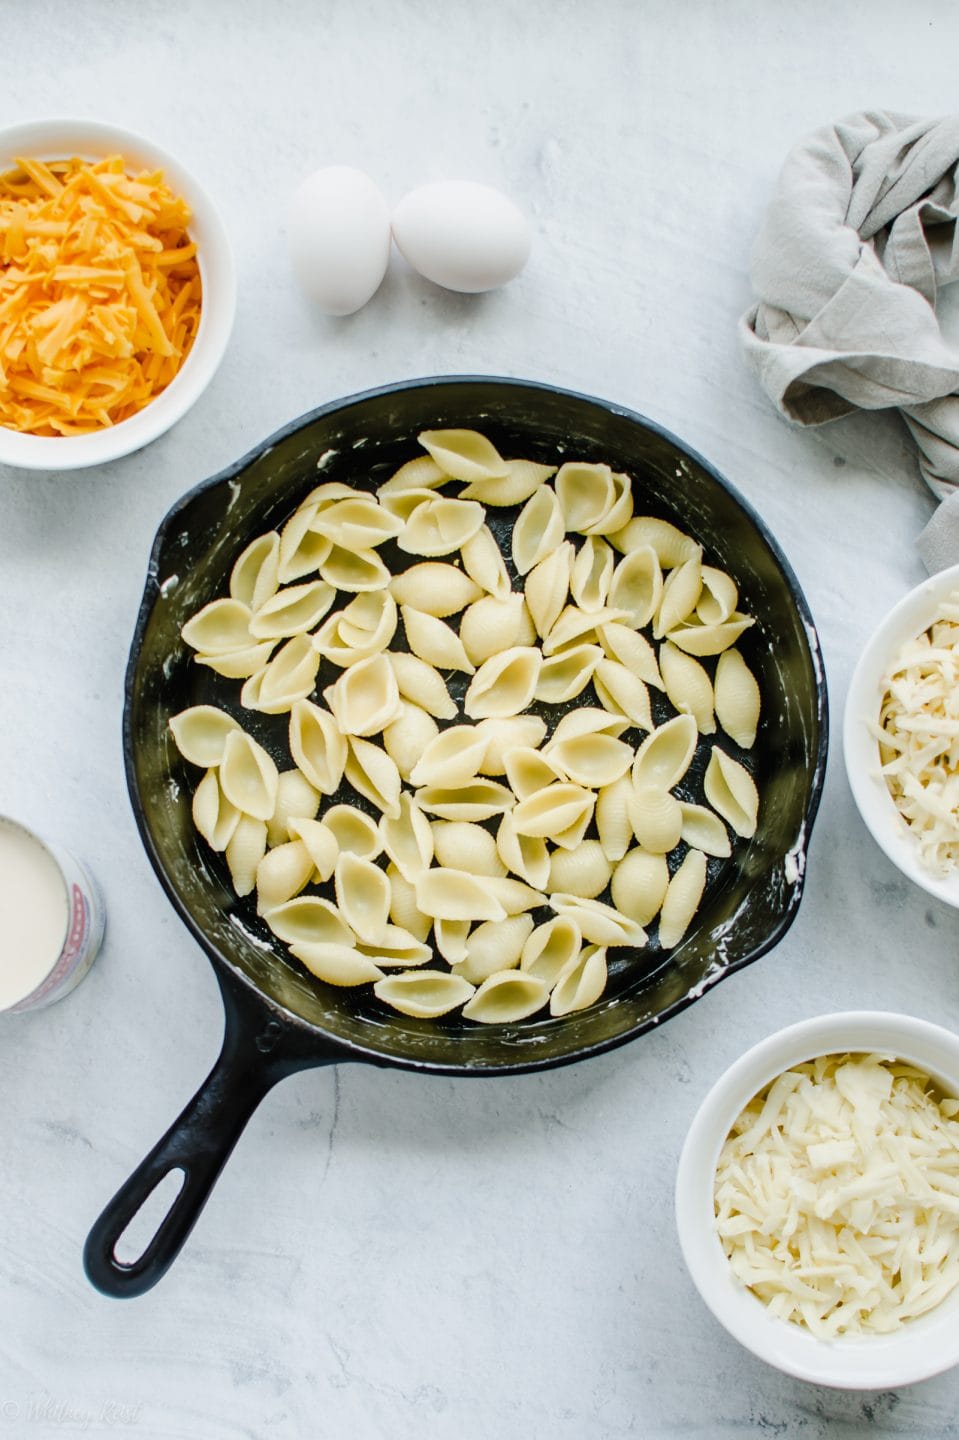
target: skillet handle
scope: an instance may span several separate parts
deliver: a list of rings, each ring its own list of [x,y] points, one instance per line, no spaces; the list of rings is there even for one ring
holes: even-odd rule
[[[307,1043],[301,1033],[272,1014],[262,1003],[249,998],[217,968],[227,1016],[222,1050],[208,1077],[175,1121],[98,1217],[88,1235],[83,1254],[84,1269],[90,1282],[104,1294],[118,1299],[141,1295],[161,1279],[182,1249],[229,1155],[258,1104],[276,1083],[298,1070],[345,1058],[334,1051],[318,1052],[314,1037]],[[178,1170],[183,1172],[182,1186],[139,1257],[127,1263],[116,1256],[116,1245],[138,1211],[165,1177]]]

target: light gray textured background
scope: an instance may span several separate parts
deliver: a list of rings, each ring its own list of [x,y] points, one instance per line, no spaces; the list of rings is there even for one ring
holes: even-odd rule
[[[742,367],[733,327],[749,299],[748,246],[785,149],[807,129],[861,106],[937,114],[955,106],[956,7],[943,3],[764,3],[408,0],[17,3],[6,0],[0,124],[70,112],[131,125],[178,154],[219,200],[237,251],[241,295],[234,338],[221,370],[198,407],[159,443],[103,470],[61,478],[0,470],[0,804],[86,857],[106,891],[110,936],[90,979],[62,1006],[0,1025],[3,1162],[0,1166],[0,1436],[129,1435],[138,1439],[591,1440],[614,1437],[959,1436],[959,1371],[897,1394],[843,1396],[788,1380],[743,1352],[707,1314],[683,1269],[672,1223],[672,1176],[685,1129],[706,1087],[736,1055],[774,1028],[819,1011],[873,1004],[959,1025],[959,920],[901,880],[859,825],[835,743],[799,921],[779,949],[648,1038],[580,1067],[502,1082],[431,1080],[360,1068],[309,1072],[284,1083],[255,1116],[178,1265],[148,1297],[121,1305],[95,1295],[81,1274],[80,1249],[90,1222],[202,1079],[219,1045],[220,1009],[212,973],[163,898],[138,841],[124,788],[119,739],[124,664],[154,529],[173,500],[296,415],[336,395],[420,374],[478,371],[554,381],[628,404],[672,428],[711,459],[763,513],[798,573],[821,631],[836,721],[857,651],[879,617],[921,574],[912,541],[932,509],[893,421],[846,424],[817,438],[782,425]],[[528,271],[505,291],[474,300],[441,293],[396,264],[382,290],[358,316],[338,322],[310,313],[287,272],[282,213],[294,185],[314,167],[339,161],[367,168],[392,200],[425,179],[469,176],[505,187],[531,215],[536,241]]]

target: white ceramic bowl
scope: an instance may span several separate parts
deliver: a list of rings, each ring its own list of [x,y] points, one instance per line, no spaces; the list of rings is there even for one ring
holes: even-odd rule
[[[200,326],[189,355],[173,381],[140,412],[112,427],[83,436],[45,437],[22,434],[0,426],[0,463],[25,469],[59,471],[101,464],[139,449],[169,429],[200,397],[221,361],[232,328],[236,299],[235,268],[230,244],[218,213],[206,192],[175,158],[139,135],[116,126],[88,120],[66,119],[31,122],[0,130],[0,172],[13,168],[17,156],[46,159],[76,156],[91,160],[120,152],[131,168],[161,168],[172,189],[186,198],[194,215],[188,230],[195,241],[203,291]]]
[[[880,623],[864,649],[852,677],[845,706],[843,729],[843,753],[850,786],[862,819],[885,854],[911,880],[932,895],[959,908],[959,869],[938,877],[920,862],[916,840],[898,810],[881,773],[878,744],[867,723],[878,720],[885,689],[882,678],[901,647],[930,626],[942,601],[959,588],[959,565],[932,576],[904,596]]]
[[[721,1147],[739,1113],[754,1095],[784,1070],[824,1054],[879,1051],[916,1064],[950,1095],[959,1096],[959,1035],[916,1018],[881,1012],[858,1011],[819,1016],[771,1035],[740,1058],[715,1083],[694,1118],[681,1153],[676,1182],[676,1217],[682,1251],[693,1281],[711,1312],[742,1345],[771,1365],[799,1379],[836,1388],[856,1390],[893,1389],[927,1378],[959,1363],[959,1288],[934,1310],[903,1325],[898,1332],[888,1335],[822,1341],[792,1322],[771,1317],[763,1303],[735,1279],[714,1228],[714,1175]]]

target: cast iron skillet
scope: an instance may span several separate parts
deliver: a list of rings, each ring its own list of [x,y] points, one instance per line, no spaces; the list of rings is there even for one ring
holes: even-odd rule
[[[167,515],[156,538],[127,670],[123,752],[132,804],[146,851],[172,903],[213,964],[226,1008],[222,1053],[198,1093],[96,1221],[84,1250],[85,1269],[94,1286],[115,1297],[141,1294],[161,1278],[184,1243],[222,1167],[253,1110],[272,1085],[301,1068],[352,1060],[441,1074],[510,1075],[577,1061],[624,1043],[692,1003],[712,984],[767,952],[786,932],[800,903],[806,848],[823,781],[827,744],[827,697],[816,632],[798,582],[762,521],[710,465],[667,432],[633,412],[591,398],[531,383],[481,377],[412,381],[329,404],[292,423],[244,458],[186,495]],[[239,688],[192,663],[178,630],[200,605],[225,592],[232,563],[252,538],[281,523],[321,478],[372,488],[417,451],[417,432],[445,426],[481,428],[503,452],[554,462],[557,456],[605,461],[634,477],[636,512],[668,517],[702,542],[711,561],[730,570],[739,583],[742,607],[759,618],[741,646],[761,681],[764,717],[753,763],[762,800],[761,823],[752,841],[736,843],[731,860],[713,861],[699,917],[681,945],[665,958],[654,943],[642,952],[615,951],[607,993],[594,1007],[561,1019],[537,1016],[511,1027],[478,1027],[455,1017],[421,1023],[385,1009],[371,995],[328,987],[300,969],[256,916],[254,898],[236,899],[223,864],[196,838],[190,802],[199,774],[180,759],[166,727],[169,716],[197,702],[235,703]],[[114,1247],[132,1218],[163,1177],[179,1168],[183,1186],[146,1249],[133,1263],[120,1263]],[[284,765],[286,717],[253,716],[236,712]],[[701,777],[705,753],[686,781]],[[575,704],[592,703],[589,690]]]

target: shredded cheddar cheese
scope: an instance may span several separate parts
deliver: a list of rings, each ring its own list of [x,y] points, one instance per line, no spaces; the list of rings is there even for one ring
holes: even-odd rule
[[[78,435],[111,426],[138,412],[172,381],[189,352],[200,323],[201,283],[195,247],[186,230],[191,214],[186,201],[170,192],[161,172],[127,175],[120,155],[92,163],[74,159],[52,162],[18,159],[16,169],[0,176],[0,426],[39,436]]]
[[[917,842],[921,860],[931,872],[942,874],[959,861],[959,593],[952,594],[939,608],[934,624],[900,650],[884,678],[885,692],[875,733],[879,741],[882,772],[896,805]]]
[[[936,1306],[959,1284],[959,1101],[938,1095],[927,1076],[906,1063],[876,1054],[825,1056],[788,1070],[759,1093],[739,1116],[721,1151],[715,1182],[716,1229],[735,1275],[780,1318],[802,1325],[820,1338],[887,1333]]]

